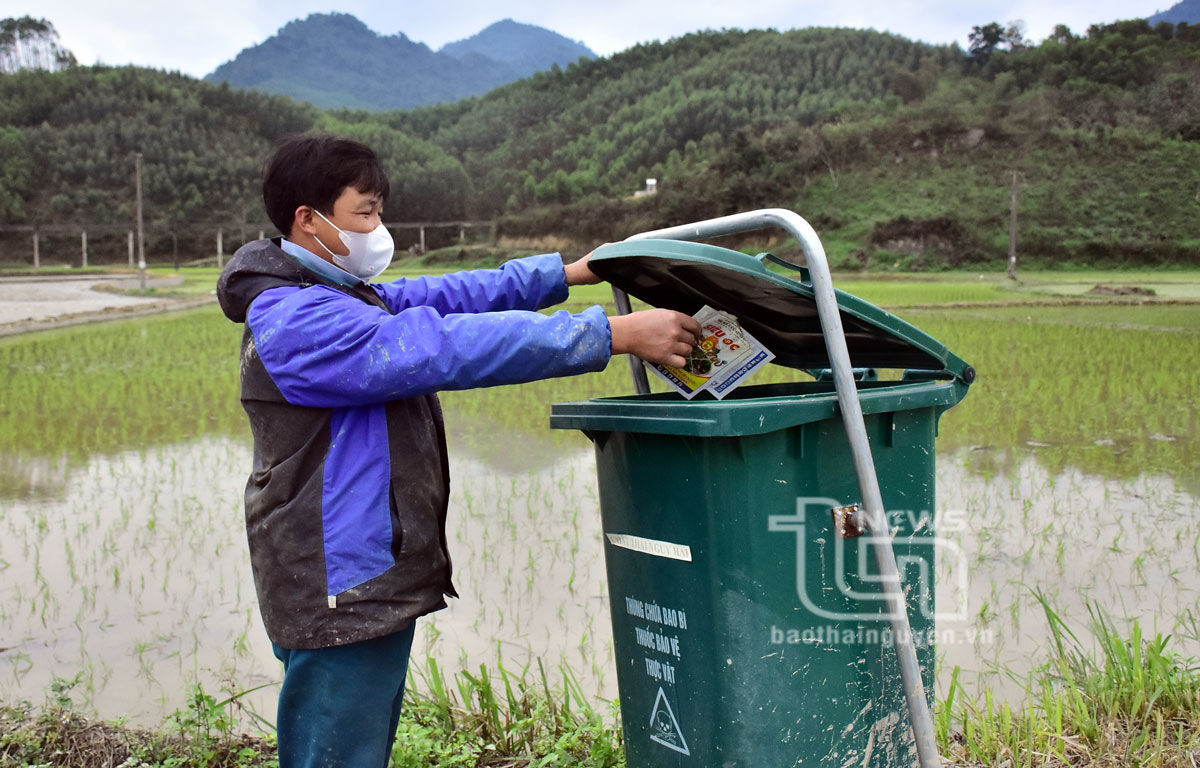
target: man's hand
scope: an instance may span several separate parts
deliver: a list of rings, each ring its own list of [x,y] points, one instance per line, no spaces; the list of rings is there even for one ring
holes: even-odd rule
[[[570,264],[563,265],[566,275],[567,286],[582,285],[591,285],[600,283],[602,279],[593,273],[588,265],[590,258],[594,252],[594,250],[580,259]]]
[[[609,317],[612,334],[613,354],[632,354],[647,362],[679,367],[686,365],[686,357],[699,339],[699,323],[693,318],[673,310],[661,309],[651,309],[623,315]]]

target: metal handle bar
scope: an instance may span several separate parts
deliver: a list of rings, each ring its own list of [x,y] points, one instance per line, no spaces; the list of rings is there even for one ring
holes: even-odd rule
[[[844,425],[851,450],[868,525],[873,533],[871,540],[886,601],[901,680],[921,768],[940,768],[941,762],[937,752],[933,717],[927,702],[888,524],[853,374],[827,258],[816,232],[800,215],[784,209],[763,209],[632,235],[627,241],[650,239],[698,240],[774,227],[784,228],[798,241],[805,255]],[[631,356],[637,392],[644,393],[650,391],[642,363]],[[613,288],[619,311],[626,314],[630,304],[624,291]]]
[[[756,258],[761,262],[769,261],[793,271],[800,272],[802,278],[806,277],[807,270],[806,268],[783,259],[770,253],[761,253]]]

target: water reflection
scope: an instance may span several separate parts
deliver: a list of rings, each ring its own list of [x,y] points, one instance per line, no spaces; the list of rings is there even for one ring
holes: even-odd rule
[[[514,672],[542,658],[553,681],[560,659],[574,671],[584,689],[610,699],[616,695],[610,622],[592,451],[576,449],[546,467],[520,472],[507,472],[453,450],[452,470],[456,479],[450,512],[450,542],[460,600],[451,600],[449,609],[422,620],[415,659],[431,653],[445,669],[477,669],[480,663],[494,664],[499,659]],[[503,439],[491,447],[508,446],[510,452],[522,449]]]
[[[91,457],[65,474],[55,497],[6,500],[0,524],[0,556],[8,599],[0,614],[0,644],[9,648],[0,655],[0,700],[42,702],[53,679],[84,675],[74,698],[112,718],[126,713],[136,721],[154,721],[183,703],[187,681],[201,680],[214,690],[223,678],[236,679],[239,687],[251,687],[271,657],[270,649],[256,642],[260,633],[240,512],[247,444],[230,438],[206,437],[186,443]]]
[[[0,701],[43,701],[53,678],[84,673],[79,699],[102,715],[152,723],[182,703],[189,682],[246,689],[279,677],[259,621],[246,551],[241,504],[250,451],[235,381],[238,331],[213,309],[181,315],[108,324],[0,342],[0,413],[0,573],[10,598],[0,609]],[[943,417],[939,445],[939,517],[962,511],[965,527],[938,529],[966,553],[968,618],[942,628],[962,631],[962,641],[942,643],[946,674],[954,664],[1003,685],[1002,669],[1023,676],[1046,638],[1031,592],[1038,587],[1078,629],[1086,625],[1088,599],[1120,618],[1137,616],[1196,651],[1200,475],[1200,433],[1193,375],[1200,362],[1200,336],[1185,323],[1168,324],[1175,331],[1026,323],[1003,317],[958,317],[944,311],[910,317],[977,367],[981,377],[964,402]],[[502,657],[511,669],[537,658],[568,663],[593,693],[616,694],[591,445],[580,434],[547,429],[550,403],[629,392],[627,368],[620,361],[601,374],[444,396],[452,459],[451,547],[462,599],[421,625],[415,660],[432,653],[447,669],[474,668]],[[275,691],[268,688],[251,701],[270,719]],[[953,600],[956,574],[943,570],[940,601]],[[1138,308],[1121,308],[1122,325],[1136,322]],[[777,370],[759,381],[797,377]]]
[[[242,520],[242,493],[251,452],[245,439],[209,437],[182,444],[96,457],[69,471],[56,497],[7,500],[0,523],[0,559],[10,600],[0,610],[0,700],[42,702],[53,679],[84,675],[75,700],[103,716],[152,723],[184,703],[187,686],[199,681],[210,691],[230,684],[237,691],[278,680],[279,670],[259,621]],[[454,485],[449,532],[460,598],[449,609],[422,621],[413,658],[436,657],[446,670],[470,669],[502,659],[512,669],[544,658],[553,680],[558,661],[567,662],[585,688],[605,697],[615,695],[599,522],[590,451],[578,447],[548,465],[505,472],[471,457],[466,445],[452,443]],[[275,690],[249,696],[248,703],[270,718]],[[513,442],[496,434],[512,453]]]
[[[958,665],[966,672],[964,680],[985,679],[995,688],[1019,696],[1024,678],[1050,640],[1046,620],[1034,592],[1041,592],[1083,640],[1090,622],[1088,603],[1105,610],[1120,626],[1137,618],[1147,633],[1173,634],[1176,651],[1200,657],[1200,627],[1195,607],[1200,603],[1200,499],[1170,476],[1144,473],[1130,478],[1108,478],[1071,467],[1055,473],[1033,456],[1003,461],[1012,471],[983,477],[975,471],[976,457],[968,451],[940,458],[938,474],[938,517],[937,536],[947,539],[964,558],[943,557],[938,564],[940,653],[946,672]],[[967,595],[960,594],[956,568],[966,569]],[[967,611],[962,619],[946,618],[962,605]]]

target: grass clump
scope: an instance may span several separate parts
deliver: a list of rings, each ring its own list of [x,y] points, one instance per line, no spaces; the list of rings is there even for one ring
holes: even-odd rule
[[[997,701],[986,689],[980,700],[964,697],[956,669],[937,718],[939,748],[951,763],[964,766],[1056,767],[1095,766],[1143,766],[1147,768],[1193,768],[1200,753],[1200,668],[1194,659],[1184,658],[1168,648],[1170,635],[1147,638],[1136,620],[1125,637],[1102,610],[1089,604],[1096,650],[1087,650],[1040,593],[1035,593],[1045,613],[1050,629],[1050,660],[1033,675],[1027,702],[1020,709]]]
[[[259,766],[278,766],[273,736],[263,737],[238,733],[234,710],[240,697],[252,691],[243,691],[218,702],[198,685],[192,689],[187,707],[176,711],[161,730],[150,730],[128,727],[123,722],[94,722],[73,710],[69,690],[81,680],[80,674],[72,681],[54,680],[50,701],[42,711],[36,713],[28,703],[0,707],[0,766],[96,768],[252,768]]]
[[[947,767],[1057,768],[1140,766],[1147,768],[1191,768],[1200,749],[1200,666],[1168,649],[1170,636],[1146,637],[1136,621],[1126,636],[1101,609],[1091,607],[1095,648],[1086,648],[1038,593],[1049,624],[1050,658],[1031,678],[1028,701],[1020,705],[997,701],[988,688],[977,699],[966,696],[955,671],[935,719],[939,748]],[[532,683],[528,667],[512,674],[499,662],[495,672],[482,665],[477,673],[464,671],[449,679],[432,658],[410,686],[392,757],[395,768],[545,768],[549,766],[625,768],[617,705],[606,716],[597,711],[565,667],[562,687],[552,690],[540,660]],[[161,731],[136,730],[119,723],[93,723],[72,711],[69,691],[76,681],[56,681],[45,711],[36,715],[30,706],[0,707],[0,766],[62,766],[142,768],[245,768],[278,765],[273,738],[237,734],[234,711],[243,692],[218,701],[196,686],[186,708],[175,712]]]
[[[624,768],[625,762],[616,706],[607,718],[595,709],[569,671],[563,668],[564,685],[553,691],[539,660],[537,682],[529,682],[527,668],[513,675],[500,662],[495,673],[482,664],[477,674],[464,671],[449,680],[431,658],[418,685],[410,685],[392,756],[395,768],[455,768],[466,767],[543,768],[547,766],[580,766],[584,768]],[[73,711],[69,691],[81,678],[55,682],[47,705],[38,713],[28,704],[0,708],[0,767],[145,768],[252,768],[279,765],[272,724],[239,705],[240,698],[256,689],[233,694],[219,701],[195,686],[186,707],[173,713],[161,729],[149,730],[90,720]],[[263,725],[266,736],[244,735],[238,731],[238,711]]]
[[[538,661],[538,681],[528,681],[529,667],[514,675],[498,662],[496,674],[481,664],[478,674],[465,671],[455,676],[452,684],[432,658],[420,676],[425,690],[409,690],[393,754],[393,765],[399,768],[449,768],[461,766],[502,766],[506,768],[541,768],[545,766],[582,766],[588,768],[623,768],[625,762],[616,704],[608,719],[594,708],[568,669],[562,668],[564,685],[557,691],[551,689],[543,665]]]

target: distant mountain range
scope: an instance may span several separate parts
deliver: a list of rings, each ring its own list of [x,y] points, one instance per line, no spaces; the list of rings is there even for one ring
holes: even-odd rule
[[[1190,24],[1200,23],[1200,0],[1182,0],[1167,10],[1155,14],[1147,19],[1151,25],[1156,25],[1161,22],[1167,22],[1175,24],[1186,22]]]
[[[423,43],[412,41],[401,32],[388,37],[376,33],[351,14],[313,14],[305,19],[292,21],[264,42],[246,49],[204,78],[209,81],[291,96],[325,108],[346,107],[379,110],[407,108],[457,100],[476,95],[556,65],[564,67],[582,57],[593,58],[597,55],[583,44],[537,26],[502,20],[466,39],[447,44],[436,53]]]

